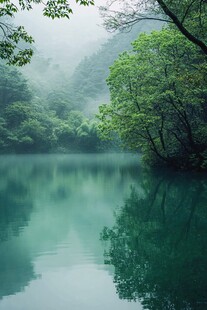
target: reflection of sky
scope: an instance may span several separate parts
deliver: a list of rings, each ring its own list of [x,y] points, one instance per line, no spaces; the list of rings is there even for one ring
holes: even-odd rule
[[[88,309],[92,310],[113,309],[127,310],[134,309],[138,310],[140,309],[137,303],[129,303],[119,300],[115,292],[115,288],[111,276],[106,271],[97,269],[97,265],[82,265],[81,267],[68,269],[60,269],[56,272],[51,270],[43,273],[41,279],[31,283],[31,285],[26,289],[25,294],[19,294],[9,298],[5,298],[1,303],[1,309],[6,310],[22,310],[26,309],[35,310],[41,310],[46,309],[51,310],[55,310],[59,309],[63,310],[70,309],[77,310]]]
[[[137,304],[119,300],[115,292],[111,267],[105,266],[103,260],[103,248],[99,239],[103,226],[111,226],[114,220],[113,213],[117,205],[123,204],[123,198],[130,193],[130,184],[136,181],[127,169],[127,158],[102,156],[92,158],[82,155],[77,159],[71,155],[70,160],[51,157],[42,162],[37,160],[36,157],[25,160],[14,161],[15,169],[12,170],[12,162],[8,163],[11,170],[8,174],[11,178],[13,170],[13,178],[18,181],[18,172],[21,172],[21,177],[25,176],[27,187],[30,191],[30,198],[33,204],[33,208],[28,225],[23,227],[19,236],[14,236],[4,243],[13,257],[21,253],[23,263],[17,266],[24,274],[24,264],[32,264],[37,279],[30,282],[24,291],[12,296],[4,297],[0,304],[0,310],[28,310],[87,309],[139,309]],[[131,158],[128,163],[135,166],[136,160]],[[63,163],[61,170],[59,163]]]

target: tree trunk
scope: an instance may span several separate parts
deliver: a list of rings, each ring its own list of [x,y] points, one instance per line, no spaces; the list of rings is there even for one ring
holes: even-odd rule
[[[201,48],[205,55],[207,55],[207,45],[202,41],[197,38],[193,35],[183,26],[182,22],[180,22],[176,15],[173,13],[165,3],[163,0],[157,0],[158,3],[161,7],[167,16],[170,17],[170,18],[178,28],[183,35],[190,41]]]

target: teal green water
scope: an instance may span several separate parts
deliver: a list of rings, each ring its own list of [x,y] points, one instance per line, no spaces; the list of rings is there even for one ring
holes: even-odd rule
[[[97,155],[56,155],[34,156],[1,156],[0,169],[0,310],[87,310],[118,309],[122,310],[145,309],[207,309],[207,181],[205,177],[159,171],[154,173],[141,169],[138,156],[124,154]]]

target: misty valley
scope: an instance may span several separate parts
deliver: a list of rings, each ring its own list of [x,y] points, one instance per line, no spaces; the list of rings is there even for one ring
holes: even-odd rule
[[[122,0],[50,0],[44,2],[33,0],[2,0],[0,4],[0,277],[0,310],[9,310],[206,310],[207,304],[207,88],[207,5],[205,0]]]
[[[98,129],[98,119],[96,116],[100,104],[109,101],[109,90],[106,83],[106,79],[109,73],[109,67],[122,51],[129,49],[132,41],[137,37],[137,33],[144,31],[150,31],[154,25],[141,22],[132,32],[128,33],[118,34],[102,43],[97,42],[98,48],[94,46],[94,52],[91,51],[90,56],[83,58],[77,66],[72,72],[68,67],[68,59],[65,55],[64,64],[57,64],[53,59],[44,57],[36,48],[30,64],[24,67],[19,68],[6,65],[4,61],[0,63],[1,74],[0,81],[0,109],[1,113],[0,124],[0,153],[10,153],[21,154],[28,153],[32,154],[37,153],[72,153],[89,152],[89,153],[121,150],[118,136],[114,136],[113,140],[109,141],[102,141],[99,136]]]

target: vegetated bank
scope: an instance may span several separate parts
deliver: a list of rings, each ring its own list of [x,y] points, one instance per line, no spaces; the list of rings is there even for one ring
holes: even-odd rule
[[[108,139],[116,132],[126,146],[132,150],[142,149],[144,161],[151,165],[169,166],[176,169],[193,170],[207,170],[207,67],[206,56],[193,44],[188,40],[174,27],[165,27],[160,31],[155,31],[150,34],[142,34],[133,43],[133,51],[122,53],[111,67],[108,82],[111,98],[110,104],[100,106],[99,120],[100,119],[99,129],[103,138]]]

